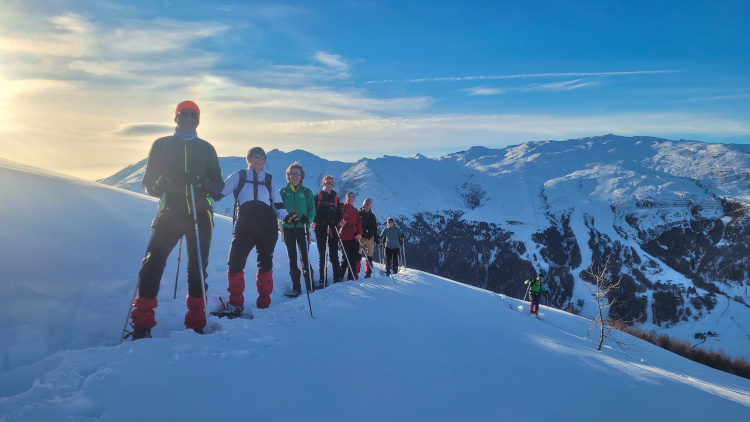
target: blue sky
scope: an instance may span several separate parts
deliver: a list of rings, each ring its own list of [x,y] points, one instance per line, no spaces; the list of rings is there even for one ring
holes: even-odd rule
[[[199,135],[213,143],[221,156],[242,155],[252,146],[289,151],[299,147],[330,159],[352,160],[383,155],[441,155],[477,145],[496,147],[548,139],[560,140],[609,133],[719,142],[750,143],[750,3],[746,1],[572,1],[476,2],[418,1],[234,2],[2,0],[0,18],[0,157],[87,178],[102,178],[146,156],[151,141],[172,131],[175,104],[189,98],[203,109]]]

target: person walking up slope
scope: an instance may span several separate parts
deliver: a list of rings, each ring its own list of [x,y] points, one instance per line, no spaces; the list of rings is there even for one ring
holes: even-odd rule
[[[152,236],[138,276],[137,298],[133,301],[130,316],[133,328],[132,339],[151,338],[151,330],[156,324],[154,309],[158,306],[157,297],[163,272],[168,256],[182,237],[186,238],[188,256],[187,261],[188,295],[186,301],[188,310],[184,322],[186,328],[202,334],[206,323],[203,280],[208,276],[207,269],[213,224],[213,211],[211,197],[218,200],[223,186],[221,170],[216,152],[213,146],[197,136],[196,129],[200,121],[200,109],[193,101],[183,101],[177,105],[174,120],[177,126],[173,135],[157,139],[151,147],[142,183],[147,194],[160,198],[159,211],[153,227]]]
[[[261,147],[255,147],[249,150],[246,159],[249,168],[232,173],[226,180],[222,195],[235,194],[235,220],[228,262],[228,285],[229,299],[222,310],[212,313],[218,316],[239,317],[244,309],[244,294],[245,284],[244,271],[248,257],[253,248],[256,248],[257,260],[256,287],[259,295],[256,301],[257,308],[264,309],[270,306],[273,289],[273,252],[278,239],[277,218],[292,226],[296,226],[298,220],[294,212],[289,213],[284,207],[278,191],[270,175],[263,171],[267,156]]]
[[[400,246],[404,236],[399,228],[395,224],[395,220],[390,216],[387,221],[387,227],[382,230],[380,237],[385,248],[386,254],[385,258],[386,262],[386,276],[391,275],[391,267],[393,270],[393,274],[398,274],[399,260]]]
[[[324,288],[326,281],[326,245],[328,245],[329,259],[331,263],[333,272],[334,283],[340,281],[340,270],[338,258],[338,242],[339,240],[337,228],[342,218],[342,207],[339,201],[337,194],[333,189],[335,184],[333,176],[328,175],[323,179],[322,188],[315,196],[315,216],[313,224],[319,255],[319,274],[320,280],[318,288]]]
[[[356,198],[354,192],[349,192],[346,197],[346,201],[343,207],[343,217],[340,223],[340,232],[343,248],[343,253],[341,266],[342,274],[341,280],[358,280],[358,263],[360,260],[360,240],[362,236],[362,226],[360,216],[358,211],[353,205]],[[347,277],[343,276],[348,273]]]
[[[376,244],[380,244],[376,217],[372,211],[372,199],[368,197],[364,200],[362,208],[360,208],[359,212],[362,225],[362,237],[360,241],[362,248],[361,255],[366,255],[365,270],[365,279],[371,277],[373,266],[372,258]],[[359,266],[359,261],[357,263]]]
[[[534,313],[537,318],[538,316],[540,298],[542,294],[547,293],[542,284],[541,279],[545,275],[540,272],[538,276],[536,276],[529,280],[527,280],[523,283],[529,285],[529,292],[531,301],[530,306],[530,313]]]
[[[289,166],[285,173],[288,184],[279,191],[281,198],[288,213],[295,213],[299,218],[298,225],[283,224],[283,235],[288,254],[290,266],[290,274],[292,281],[292,289],[291,296],[296,297],[302,293],[300,275],[304,276],[307,292],[313,291],[313,284],[308,254],[308,240],[310,222],[315,219],[315,202],[312,191],[302,185],[305,175],[302,165],[296,162]],[[298,246],[302,269],[301,273],[297,263],[297,250]]]

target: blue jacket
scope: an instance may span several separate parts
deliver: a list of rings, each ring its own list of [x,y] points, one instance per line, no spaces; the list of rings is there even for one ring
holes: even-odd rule
[[[397,226],[393,225],[394,226],[387,227],[382,230],[380,237],[382,239],[382,243],[386,248],[391,249],[400,249],[400,241],[403,237],[401,230]]]

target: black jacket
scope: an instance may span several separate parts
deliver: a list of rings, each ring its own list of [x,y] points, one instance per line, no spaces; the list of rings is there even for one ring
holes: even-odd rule
[[[200,138],[185,140],[173,135],[157,139],[153,144],[150,151],[145,172],[142,183],[144,189],[149,195],[162,198],[161,205],[161,212],[172,214],[192,214],[190,195],[190,186],[186,177],[186,173],[198,176],[203,182],[201,187],[194,188],[196,212],[211,210],[213,205],[210,195],[215,199],[220,199],[223,186],[223,178],[217,155],[213,146]]]
[[[365,211],[364,208],[360,208],[359,212],[361,220],[362,225],[363,233],[362,237],[366,239],[373,239],[374,237],[376,243],[379,243],[379,238],[377,222],[375,215],[372,211]]]
[[[343,218],[343,209],[342,204],[338,199],[337,193],[333,190],[329,193],[322,190],[315,195],[315,206],[316,212],[314,222],[317,225],[330,225],[337,226]]]

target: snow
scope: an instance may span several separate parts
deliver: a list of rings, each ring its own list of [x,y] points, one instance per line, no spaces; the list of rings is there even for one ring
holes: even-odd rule
[[[380,222],[390,215],[409,225],[418,213],[428,220],[458,213],[464,221],[494,223],[511,234],[511,240],[524,243],[527,253],[521,258],[529,262],[537,262],[539,247],[532,236],[568,217],[583,258],[581,267],[570,269],[576,284],[571,304],[590,295],[579,273],[589,267],[592,255],[588,243],[591,227],[626,247],[632,247],[640,257],[654,263],[654,268],[640,267],[653,283],[671,280],[680,285],[693,285],[692,280],[645,252],[639,245],[674,227],[687,227],[698,212],[701,219],[730,219],[724,214],[718,198],[727,198],[749,206],[750,156],[747,146],[735,144],[710,144],[692,141],[673,141],[650,137],[625,137],[610,135],[563,141],[530,142],[501,149],[476,146],[467,150],[432,158],[416,155],[410,158],[386,156],[349,163],[330,161],[301,150],[286,152],[275,150],[268,152],[267,168],[277,181],[284,179],[284,171],[291,162],[298,161],[304,165],[306,173],[305,185],[316,190],[323,176],[331,173],[336,179],[336,190],[340,195],[352,190],[357,196],[357,206],[366,196],[374,199],[373,210]],[[721,334],[702,345],[709,350],[720,350],[735,358],[750,354],[750,330],[740,322],[750,318],[750,308],[733,301],[722,319],[703,318],[692,326],[694,332],[657,325],[650,320],[639,327],[646,332],[652,329],[692,343],[695,332],[711,330]],[[144,160],[101,182],[141,193],[140,179],[145,168]],[[742,282],[714,280],[729,297],[740,296],[750,304],[746,278]],[[219,159],[225,175],[246,166],[244,157],[225,157]],[[230,198],[216,203],[216,213],[232,215],[233,204]],[[591,306],[585,305],[582,315],[591,317]],[[464,196],[468,193],[478,193],[472,200]],[[442,224],[432,224],[437,232]],[[700,295],[708,293],[699,288]]]
[[[209,319],[213,332],[203,336],[184,329],[185,265],[181,268],[177,299],[173,299],[175,256],[168,262],[161,287],[153,339],[118,342],[156,206],[154,200],[122,190],[25,167],[4,160],[0,162],[0,215],[7,223],[0,230],[4,291],[0,298],[0,421],[135,420],[394,421],[600,420],[603,416],[612,421],[653,420],[712,420],[719,408],[723,418],[742,420],[750,411],[750,381],[705,367],[623,334],[618,337],[633,344],[627,353],[606,342],[603,351],[595,351],[596,332],[585,319],[542,306],[539,320],[525,313],[529,304],[408,268],[393,279],[382,276],[334,285],[310,295],[313,319],[306,298],[288,299],[281,294],[291,285],[283,243],[277,245],[274,264],[275,288],[270,309],[253,310],[256,319]],[[231,232],[231,220],[217,216],[208,270],[209,302],[213,305],[226,295],[225,264]],[[254,303],[253,283],[248,283],[246,303]],[[254,252],[247,263],[250,274],[255,263]]]

